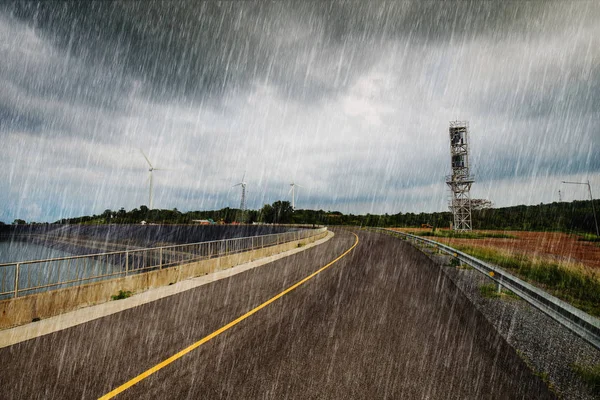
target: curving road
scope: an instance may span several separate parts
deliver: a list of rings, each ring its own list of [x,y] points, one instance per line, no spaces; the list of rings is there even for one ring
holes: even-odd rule
[[[164,367],[120,393],[115,398],[268,399],[443,399],[554,398],[540,379],[535,376],[462,294],[429,259],[406,243],[381,234],[358,231],[335,230],[336,236],[328,242],[295,255],[232,277],[113,315],[0,350],[0,397],[8,399],[43,399],[98,398],[158,364]],[[165,363],[168,358],[251,310],[330,262],[350,248],[358,239],[358,245],[344,257],[302,285],[173,362]]]

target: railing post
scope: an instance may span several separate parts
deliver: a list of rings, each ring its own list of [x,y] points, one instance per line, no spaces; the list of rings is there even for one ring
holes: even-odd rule
[[[163,247],[159,248],[159,269],[162,269],[163,252],[163,251]]]
[[[128,274],[129,266],[129,253],[130,252],[126,251],[126,265],[125,276],[129,275]]]
[[[14,294],[14,298],[17,298],[18,294],[18,285],[19,275],[20,265],[18,262],[16,265],[15,271],[15,275]]]

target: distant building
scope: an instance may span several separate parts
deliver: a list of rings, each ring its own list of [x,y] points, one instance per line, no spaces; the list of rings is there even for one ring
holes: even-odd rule
[[[214,223],[215,222],[209,219],[205,219],[207,220],[192,220],[193,223],[196,223],[202,225],[213,225]]]

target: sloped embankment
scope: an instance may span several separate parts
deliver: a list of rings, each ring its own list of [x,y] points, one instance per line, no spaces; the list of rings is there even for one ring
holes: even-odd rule
[[[153,247],[210,241],[271,234],[297,230],[297,228],[274,226],[246,225],[240,226],[208,226],[186,225],[68,225],[48,224],[35,226],[16,226],[6,227],[3,232],[5,240],[22,240],[61,250],[72,254],[79,255],[103,252],[120,251],[128,249]]]

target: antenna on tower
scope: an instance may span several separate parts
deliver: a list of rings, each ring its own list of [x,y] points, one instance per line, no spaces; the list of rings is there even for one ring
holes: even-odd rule
[[[446,182],[449,186],[452,193],[452,196],[449,207],[453,214],[454,220],[453,229],[456,231],[467,231],[472,230],[470,188],[475,179],[470,175],[469,166],[468,137],[468,121],[451,121],[449,126],[450,144],[451,162],[452,174],[446,177]]]

